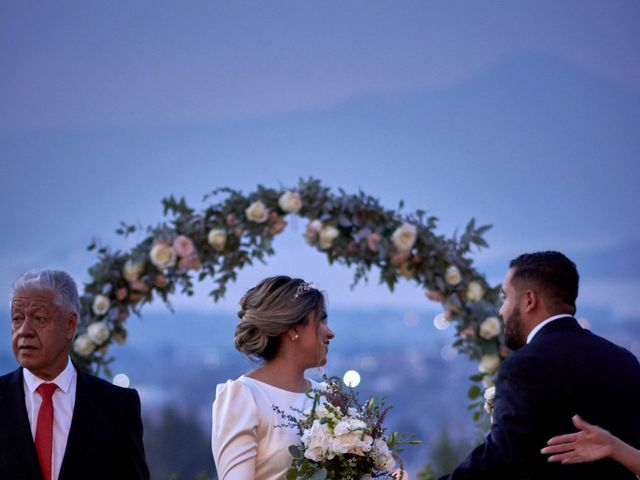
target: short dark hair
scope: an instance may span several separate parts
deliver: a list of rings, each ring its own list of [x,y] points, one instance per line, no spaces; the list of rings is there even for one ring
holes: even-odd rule
[[[511,280],[515,287],[524,283],[531,283],[539,288],[548,308],[558,308],[569,307],[573,308],[572,315],[576,310],[576,299],[578,295],[579,275],[575,263],[558,251],[544,251],[539,252],[523,254],[512,260],[509,265],[513,271]]]

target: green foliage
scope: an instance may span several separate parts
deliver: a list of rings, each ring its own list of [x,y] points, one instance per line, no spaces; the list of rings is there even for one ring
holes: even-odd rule
[[[307,243],[325,256],[330,264],[337,263],[354,268],[353,286],[367,279],[374,269],[379,272],[379,281],[393,291],[400,279],[406,279],[426,290],[429,297],[441,301],[446,319],[455,324],[457,337],[453,345],[462,353],[476,360],[487,354],[500,355],[501,337],[481,338],[481,326],[486,317],[497,316],[500,286],[490,287],[483,275],[473,268],[472,250],[488,246],[483,236],[491,226],[477,226],[474,218],[468,222],[462,234],[448,238],[436,232],[438,218],[421,210],[403,215],[401,202],[398,210],[385,209],[377,199],[360,191],[353,195],[341,189],[334,193],[317,179],[300,180],[295,187],[274,189],[259,185],[248,194],[229,188],[219,188],[204,196],[207,205],[201,211],[191,207],[184,198],[169,196],[162,200],[162,208],[167,220],[155,226],[141,227],[122,222],[115,232],[125,237],[135,233],[142,236],[139,243],[126,252],[116,251],[92,241],[88,248],[97,252],[97,261],[89,270],[91,279],[86,285],[81,299],[82,311],[73,357],[81,367],[110,375],[108,367],[113,358],[109,354],[109,346],[126,341],[126,322],[131,313],[140,315],[143,306],[159,298],[171,309],[170,298],[173,294],[194,295],[194,281],[210,280],[213,286],[210,294],[214,303],[225,295],[229,282],[235,281],[240,270],[257,262],[265,263],[274,252],[272,239],[285,228],[287,216],[297,215],[310,221],[303,236]],[[152,252],[161,246],[174,257],[164,262],[153,259]],[[193,246],[193,253],[180,255],[176,239],[186,240]],[[280,203],[286,192],[297,196],[298,204],[295,208]],[[107,297],[108,309],[103,312],[92,307],[99,296]],[[106,338],[95,334],[88,327],[97,323],[108,329]],[[251,216],[248,208],[261,201],[264,217]],[[217,243],[209,238],[216,231],[225,239]],[[135,275],[125,273],[132,265],[136,266]],[[481,294],[469,295],[472,287]]]

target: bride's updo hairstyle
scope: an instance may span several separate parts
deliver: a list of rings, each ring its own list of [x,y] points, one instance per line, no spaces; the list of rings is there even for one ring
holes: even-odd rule
[[[238,312],[239,322],[235,330],[235,348],[251,359],[267,361],[273,359],[279,351],[281,340],[280,336],[291,328],[300,325],[304,325],[308,322],[310,313],[315,311],[317,321],[324,318],[326,309],[324,296],[321,292],[302,279],[285,276],[274,276],[262,280],[259,284],[247,291],[240,301],[240,308]]]

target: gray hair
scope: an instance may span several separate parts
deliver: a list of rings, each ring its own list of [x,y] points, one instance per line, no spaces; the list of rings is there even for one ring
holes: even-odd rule
[[[46,290],[53,292],[58,306],[68,311],[68,313],[75,313],[78,317],[80,314],[80,304],[78,292],[76,284],[72,277],[67,273],[59,270],[39,269],[35,269],[22,274],[13,282],[11,292],[11,299],[19,292],[31,288]]]

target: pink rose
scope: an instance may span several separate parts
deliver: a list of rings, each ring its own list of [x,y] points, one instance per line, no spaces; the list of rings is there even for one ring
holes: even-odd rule
[[[441,291],[435,290],[430,289],[425,292],[426,297],[430,300],[437,302],[443,302],[445,298],[444,294]]]
[[[190,256],[195,252],[195,248],[192,240],[187,237],[183,235],[179,235],[179,236],[175,238],[173,244],[173,248],[176,254],[181,257],[186,257]]]
[[[168,278],[163,275],[157,275],[155,278],[154,283],[156,287],[160,289],[164,289],[169,283],[169,282]]]
[[[126,299],[128,293],[126,288],[123,287],[123,288],[118,289],[116,293],[116,298],[118,301],[122,301],[125,299]]]
[[[138,280],[136,281],[131,283],[131,288],[136,291],[139,292],[144,293],[148,292],[150,288],[149,287],[145,282]]]
[[[380,234],[376,233],[372,233],[368,235],[366,240],[368,249],[373,252],[378,252],[378,245],[380,241],[382,238]]]
[[[229,226],[233,226],[237,224],[237,217],[233,214],[228,214],[226,218],[226,222]]]
[[[410,255],[408,251],[398,251],[390,254],[389,258],[392,265],[396,266],[400,266],[403,263],[408,259]]]
[[[199,270],[202,266],[198,256],[196,255],[189,255],[191,256],[182,257],[179,262],[178,268],[187,270],[191,269],[192,270]]]
[[[287,225],[286,221],[280,217],[277,218],[277,219],[270,228],[270,233],[275,236],[283,231]]]

